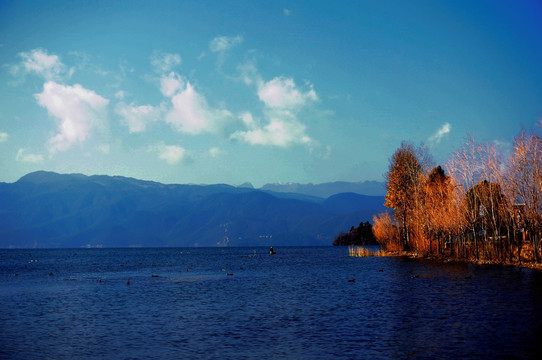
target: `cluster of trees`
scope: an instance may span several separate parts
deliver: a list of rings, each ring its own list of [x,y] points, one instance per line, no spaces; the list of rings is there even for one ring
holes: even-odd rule
[[[373,217],[373,232],[378,242],[388,251],[412,251],[422,254],[434,254],[456,258],[497,262],[540,262],[542,257],[540,243],[542,235],[542,138],[534,132],[522,131],[515,139],[511,151],[499,151],[498,145],[478,143],[470,136],[461,148],[453,154],[444,167],[438,166],[434,167],[427,148],[404,142],[391,158],[386,178],[387,184],[386,206],[392,209],[392,214],[383,213]]]
[[[361,222],[358,227],[352,226],[349,232],[346,233],[342,232],[337,235],[334,239],[333,244],[335,246],[368,245],[376,245],[378,244],[375,237],[373,233],[373,229],[371,223],[367,221],[368,222]]]

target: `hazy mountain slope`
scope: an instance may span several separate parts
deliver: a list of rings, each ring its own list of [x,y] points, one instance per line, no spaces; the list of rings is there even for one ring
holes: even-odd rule
[[[361,210],[367,210],[372,211],[376,210],[380,212],[387,210],[384,205],[383,196],[370,196],[353,193],[341,193],[330,196],[322,203],[328,210],[342,214],[346,214]]]
[[[25,176],[15,183],[8,184],[0,183],[0,247],[70,247],[93,246],[121,247],[130,246],[200,246],[281,245],[330,245],[335,234],[372,217],[374,213],[382,210],[383,197],[369,197],[356,194],[340,194],[324,199],[304,195],[266,192],[245,187],[241,188],[225,185],[169,185],[123,177],[68,175],[45,172],[36,172]]]

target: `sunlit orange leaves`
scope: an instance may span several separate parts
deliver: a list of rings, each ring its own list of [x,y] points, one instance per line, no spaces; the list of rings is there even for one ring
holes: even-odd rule
[[[512,152],[503,151],[495,144],[478,144],[473,137],[468,137],[464,145],[454,153],[444,167],[429,167],[431,157],[423,147],[415,148],[411,143],[403,143],[391,158],[387,178],[386,206],[392,210],[392,215],[381,214],[373,218],[373,229],[376,239],[388,250],[408,250],[423,254],[433,253],[442,256],[497,262],[517,263],[522,261],[541,262],[542,210],[542,139],[539,135],[523,131],[516,137]]]

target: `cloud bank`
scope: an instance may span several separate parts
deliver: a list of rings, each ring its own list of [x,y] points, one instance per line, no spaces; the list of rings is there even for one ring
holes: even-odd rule
[[[261,112],[255,117],[251,111],[244,111],[235,115],[222,106],[218,107],[211,106],[199,88],[185,77],[173,70],[183,62],[179,54],[154,51],[150,58],[150,66],[156,75],[147,78],[157,84],[161,94],[166,100],[157,105],[146,104],[140,105],[126,99],[127,95],[122,89],[116,89],[111,95],[116,103],[114,109],[117,120],[132,134],[146,132],[152,124],[163,122],[179,133],[193,136],[209,134],[252,145],[284,148],[295,145],[307,146],[311,150],[319,144],[307,134],[307,127],[300,118],[300,114],[319,98],[309,81],[298,87],[293,78],[278,75],[265,82],[252,61],[238,67],[242,77],[228,79],[244,83],[259,101]],[[21,62],[13,68],[23,74],[33,73],[44,78],[43,91],[34,95],[39,105],[47,110],[48,114],[56,120],[56,134],[49,138],[47,144],[50,155],[67,150],[76,145],[84,144],[97,131],[108,129],[108,107],[110,100],[79,84],[69,85],[61,83],[73,73],[58,57],[41,48],[19,54]],[[170,164],[176,164],[187,160],[187,150],[179,146],[162,144],[151,149],[159,158]],[[209,50],[217,54],[219,63],[228,51],[243,42],[243,36],[217,36],[209,42]],[[44,159],[39,155],[28,154],[21,148],[17,155],[17,161],[39,162]],[[216,157],[223,153],[218,147],[211,147],[207,156]],[[109,145],[105,144],[98,150],[105,154],[111,153]],[[8,133],[0,133],[0,142],[7,141]]]

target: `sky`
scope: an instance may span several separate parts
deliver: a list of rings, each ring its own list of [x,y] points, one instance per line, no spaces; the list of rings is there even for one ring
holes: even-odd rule
[[[542,2],[533,0],[512,1],[251,1],[4,1],[0,2],[0,182],[14,182],[27,173],[38,170],[72,173],[118,175],[169,183],[213,184],[222,183],[237,185],[248,182],[258,187],[268,183],[319,183],[335,181],[383,180],[392,154],[404,140],[427,145],[436,163],[444,163],[470,134],[479,141],[497,144],[508,152],[521,129],[532,130],[542,118]]]

